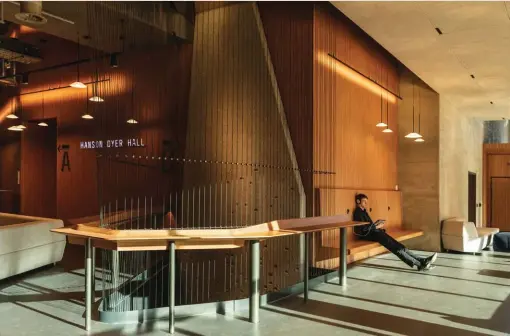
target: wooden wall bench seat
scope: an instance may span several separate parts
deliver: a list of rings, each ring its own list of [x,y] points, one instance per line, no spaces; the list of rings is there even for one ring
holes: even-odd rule
[[[317,216],[329,216],[335,214],[346,214],[351,216],[355,208],[355,195],[359,193],[367,194],[369,201],[369,214],[373,220],[382,219],[386,220],[385,228],[388,234],[397,240],[401,242],[421,236],[424,234],[422,230],[413,230],[404,227],[402,217],[402,204],[401,191],[368,190],[319,188],[316,192],[315,212]],[[337,232],[324,232],[316,237],[315,260],[316,266],[320,268],[325,268],[336,267],[338,260],[339,237]],[[375,242],[362,240],[355,236],[350,228],[348,235],[348,263],[363,259],[383,253],[387,251],[384,247]]]
[[[358,239],[349,242],[347,246],[349,255],[354,255],[376,249],[383,248],[379,243]],[[403,241],[421,236],[423,235],[423,231],[417,230],[405,230],[394,229],[386,232],[398,241]]]

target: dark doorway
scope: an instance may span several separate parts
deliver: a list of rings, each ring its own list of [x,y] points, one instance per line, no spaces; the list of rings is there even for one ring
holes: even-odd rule
[[[20,132],[8,131],[6,126],[0,130],[0,212],[19,214],[20,210],[20,189],[19,182],[20,162],[21,140],[21,136]]]
[[[21,170],[21,213],[26,215],[55,218],[57,214],[56,194],[57,183],[56,179],[57,175],[57,128],[55,119],[45,120],[47,127],[41,127],[34,123],[30,124],[28,128],[22,133]]]
[[[477,224],[477,210],[477,200],[476,202],[477,194],[477,177],[476,173],[468,172],[468,221]]]

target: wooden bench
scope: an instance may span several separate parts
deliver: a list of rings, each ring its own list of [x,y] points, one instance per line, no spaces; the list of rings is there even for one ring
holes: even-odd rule
[[[356,194],[363,193],[369,197],[369,213],[373,220],[380,219],[386,219],[385,228],[388,234],[398,241],[404,241],[424,235],[423,231],[408,229],[403,226],[402,215],[401,191],[393,191],[341,189],[326,189],[322,188],[316,190],[316,195],[315,210],[317,215],[326,216],[334,214],[349,214],[351,217],[355,207],[354,199]],[[337,232],[328,232],[320,235],[316,241],[317,245],[315,257],[315,261],[318,267],[330,266],[336,264],[335,259],[338,259],[338,253],[331,250],[332,249],[338,251],[339,239]],[[359,239],[349,230],[347,247],[348,251],[348,263],[360,260],[387,252],[385,248],[378,243]]]
[[[377,248],[382,247],[379,243],[368,241],[361,240],[357,239],[359,240],[352,241],[348,243],[348,254],[352,255],[363,252],[373,249]],[[386,232],[398,241],[403,241],[421,236],[423,235],[423,231],[417,230],[392,230]]]

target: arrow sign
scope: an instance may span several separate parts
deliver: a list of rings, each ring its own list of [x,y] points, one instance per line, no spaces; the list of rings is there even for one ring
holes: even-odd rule
[[[57,149],[59,153],[62,150],[60,149],[65,150],[69,150],[70,146],[67,144],[63,144],[65,145],[59,145]]]

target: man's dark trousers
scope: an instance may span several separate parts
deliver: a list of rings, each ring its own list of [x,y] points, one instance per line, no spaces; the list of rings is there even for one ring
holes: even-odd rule
[[[372,229],[369,234],[360,238],[364,240],[374,241],[379,243],[383,246],[388,250],[394,254],[411,267],[416,266],[421,267],[421,258],[413,254],[402,244],[389,235],[382,229]]]

